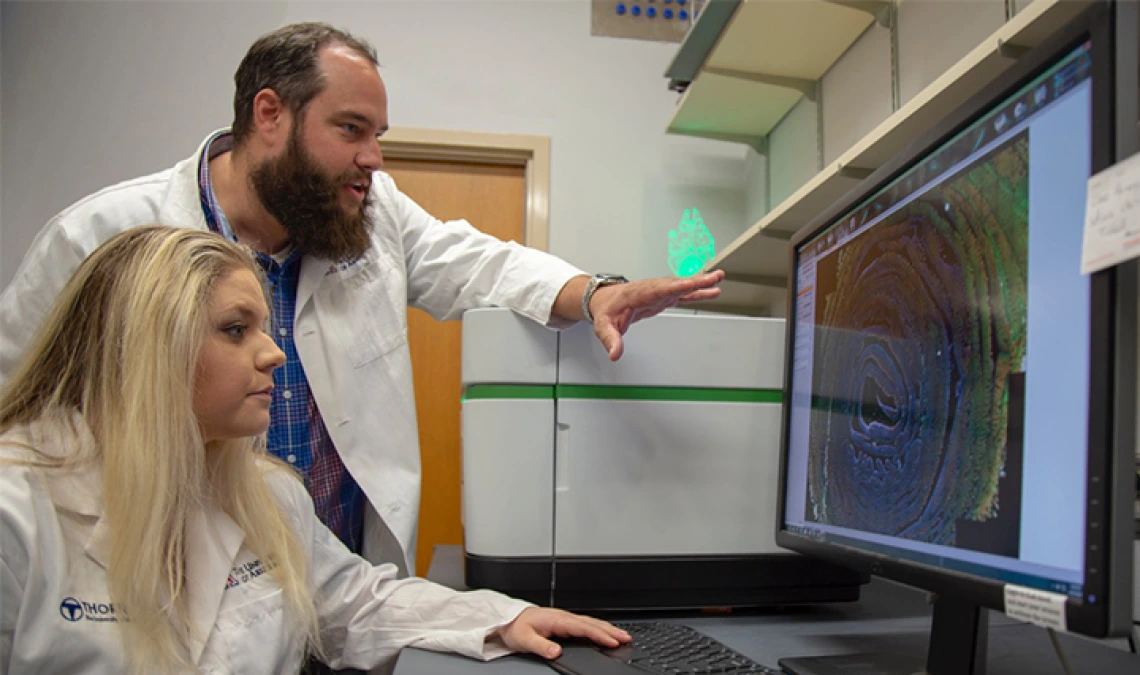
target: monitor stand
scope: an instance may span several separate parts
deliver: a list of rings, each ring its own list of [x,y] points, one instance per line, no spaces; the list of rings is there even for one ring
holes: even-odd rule
[[[925,669],[919,660],[891,653],[877,653],[779,659],[779,666],[792,675],[985,675],[988,626],[988,610],[976,605],[939,596],[934,603],[934,607],[929,647]]]

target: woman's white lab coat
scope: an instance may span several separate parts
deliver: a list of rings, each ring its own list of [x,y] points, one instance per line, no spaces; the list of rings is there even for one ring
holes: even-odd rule
[[[557,325],[550,312],[555,298],[566,281],[582,272],[555,257],[483,234],[464,221],[440,222],[399,191],[390,177],[377,171],[371,189],[373,222],[372,247],[363,258],[345,267],[307,256],[302,260],[294,322],[295,345],[320,412],[343,463],[368,498],[362,554],[373,563],[395,562],[405,571],[413,569],[421,480],[418,435],[405,307],[412,304],[441,320],[460,318],[465,310],[483,306],[506,306],[540,323]],[[139,225],[158,224],[206,230],[198,186],[200,147],[196,154],[164,172],[109,187],[76,203],[51,220],[34,242],[12,282],[0,295],[0,384],[11,371],[63,285],[86,256],[113,235]]]
[[[9,675],[62,672],[71,675],[125,672],[125,662],[118,624],[123,618],[108,598],[105,567],[109,534],[102,519],[101,472],[94,466],[68,472],[0,464],[0,671]],[[528,605],[490,591],[460,593],[418,578],[398,579],[395,565],[372,566],[350,552],[316,519],[311,501],[302,484],[278,469],[270,479],[309,555],[310,580],[318,610],[325,649],[334,667],[389,666],[401,647],[412,646],[487,659],[506,653],[505,647],[484,637],[512,620]],[[186,588],[193,633],[205,639],[190,644],[190,656],[200,673],[253,675],[298,672],[304,648],[285,629],[283,596],[262,563],[243,544],[244,533],[219,509],[205,508],[193,516],[188,530]],[[15,428],[0,437],[0,458],[27,457],[28,453],[4,441],[21,440],[49,455],[62,456],[93,440],[77,415],[77,432],[44,423]],[[139,578],[156,572],[139,568]]]

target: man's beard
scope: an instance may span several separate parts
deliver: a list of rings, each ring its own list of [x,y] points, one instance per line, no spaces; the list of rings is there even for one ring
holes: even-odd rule
[[[282,224],[292,245],[301,253],[338,262],[349,262],[360,258],[371,245],[372,220],[369,208],[370,192],[364,198],[358,211],[349,213],[341,203],[340,193],[345,185],[360,181],[370,182],[371,177],[366,172],[352,171],[330,179],[302,145],[298,135],[294,133],[285,152],[281,156],[261,162],[250,174],[250,182],[265,209]]]

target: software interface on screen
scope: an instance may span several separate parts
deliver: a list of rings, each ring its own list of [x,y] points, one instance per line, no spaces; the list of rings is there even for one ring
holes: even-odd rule
[[[806,537],[1080,597],[1084,578],[1088,413],[1089,279],[1079,273],[1086,187],[1091,165],[1091,90],[1089,50],[1085,44],[854,209],[797,248],[785,528]]]

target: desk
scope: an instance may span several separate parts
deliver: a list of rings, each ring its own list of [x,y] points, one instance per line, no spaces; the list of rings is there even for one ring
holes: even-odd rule
[[[911,655],[924,660],[928,640],[931,611],[922,592],[876,578],[864,588],[860,602],[752,611],[726,616],[712,616],[695,613],[640,613],[627,618],[675,621],[695,628],[756,661],[773,667],[780,657],[840,654],[872,650]],[[987,675],[1063,675],[1063,670],[1044,629],[1011,620],[1003,614],[991,612]],[[536,658],[514,655],[485,664],[454,655],[406,649],[400,657],[394,675],[551,675],[555,673]],[[1059,640],[1075,672],[1086,675],[1140,674],[1140,655],[1128,654],[1122,640],[1109,645],[1061,633]],[[462,555],[460,547],[437,547],[427,578],[454,588],[464,589]]]

